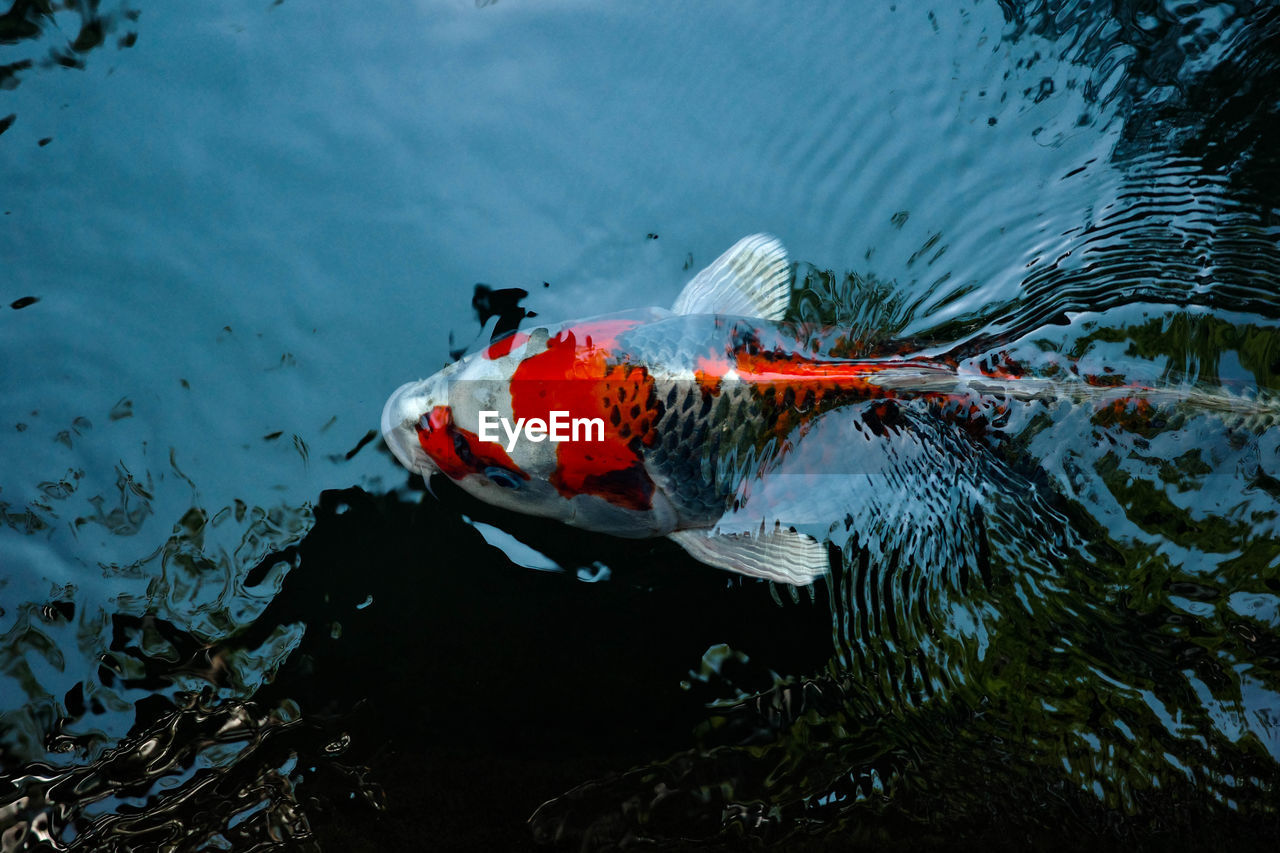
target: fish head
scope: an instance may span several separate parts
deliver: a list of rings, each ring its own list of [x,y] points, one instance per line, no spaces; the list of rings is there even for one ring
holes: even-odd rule
[[[501,508],[555,520],[596,531],[631,537],[661,536],[675,527],[675,511],[645,471],[640,445],[657,418],[645,416],[651,384],[643,370],[618,364],[617,336],[654,316],[653,311],[632,313],[515,333],[451,365],[429,378],[405,384],[392,395],[383,410],[382,435],[403,466],[427,479],[439,471],[479,500]]]
[[[526,343],[511,336],[448,366],[427,379],[407,383],[395,391],[384,406],[381,431],[392,453],[407,469],[428,479],[438,472],[450,478],[465,491],[490,504],[510,510],[570,521],[574,511],[548,482],[546,453],[542,445],[519,440],[510,443],[500,425],[516,423],[508,383],[523,355]],[[486,413],[485,423],[497,428],[482,429],[481,413]]]

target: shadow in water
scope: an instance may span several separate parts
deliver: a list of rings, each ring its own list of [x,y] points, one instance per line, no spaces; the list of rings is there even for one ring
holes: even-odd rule
[[[766,589],[698,566],[674,546],[559,534],[518,518],[503,524],[564,564],[588,566],[607,558],[614,577],[607,583],[584,583],[571,573],[532,572],[514,565],[458,514],[427,495],[372,495],[352,489],[321,494],[312,529],[300,543],[269,555],[244,578],[249,589],[283,565],[290,567],[271,603],[254,619],[212,644],[155,615],[117,614],[99,678],[103,685],[142,693],[129,734],[86,763],[6,765],[13,788],[0,807],[4,849],[62,848],[103,850],[269,844],[337,849],[404,849],[428,844],[446,849],[520,849],[533,843],[525,820],[544,801],[579,782],[681,749],[702,716],[700,682],[681,688],[700,667],[699,650],[726,643],[748,652],[751,664],[737,664],[743,690],[767,690],[785,665],[819,669],[829,652],[829,630],[813,602],[780,610]],[[284,662],[248,700],[214,695],[227,681],[227,662],[252,653],[299,625],[303,635]],[[67,752],[85,746],[63,732],[93,730],[93,705],[69,696],[67,717],[51,722],[51,743],[63,736]],[[442,483],[439,489],[478,519],[492,516]],[[209,684],[203,691],[173,689],[193,681]]]

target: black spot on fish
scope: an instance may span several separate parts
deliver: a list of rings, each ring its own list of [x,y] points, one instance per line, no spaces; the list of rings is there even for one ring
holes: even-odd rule
[[[696,428],[692,434],[691,439],[693,446],[698,447],[702,445],[706,439],[708,431],[707,423],[705,421],[697,422]]]
[[[616,427],[621,423],[621,416],[620,411],[617,407],[613,407],[610,411],[610,422]]]
[[[737,423],[737,420],[733,420],[735,413],[733,409],[733,405],[728,396],[721,396],[718,399],[712,416],[716,423],[729,424]]]
[[[600,475],[590,475],[584,478],[583,489],[589,493],[607,496],[614,503],[636,509],[651,509],[654,484],[642,466],[638,463],[623,469],[613,470]]]

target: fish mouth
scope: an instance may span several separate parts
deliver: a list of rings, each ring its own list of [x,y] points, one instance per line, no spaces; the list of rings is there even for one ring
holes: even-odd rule
[[[430,378],[407,383],[399,388],[389,397],[382,413],[381,428],[383,439],[398,461],[411,472],[420,473],[425,479],[438,469],[418,441],[418,422],[423,415],[438,406],[447,405],[447,386],[442,376],[438,374]]]

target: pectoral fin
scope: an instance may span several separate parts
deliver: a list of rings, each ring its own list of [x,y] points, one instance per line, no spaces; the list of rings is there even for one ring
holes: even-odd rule
[[[757,317],[772,320],[782,320],[789,306],[791,287],[790,267],[785,249],[778,239],[763,233],[743,238],[687,284],[671,309],[678,314],[724,314]]]
[[[830,567],[827,546],[810,536],[779,527],[770,532],[730,534],[704,530],[681,530],[668,535],[696,559],[709,565],[753,577],[802,586],[827,573]]]

